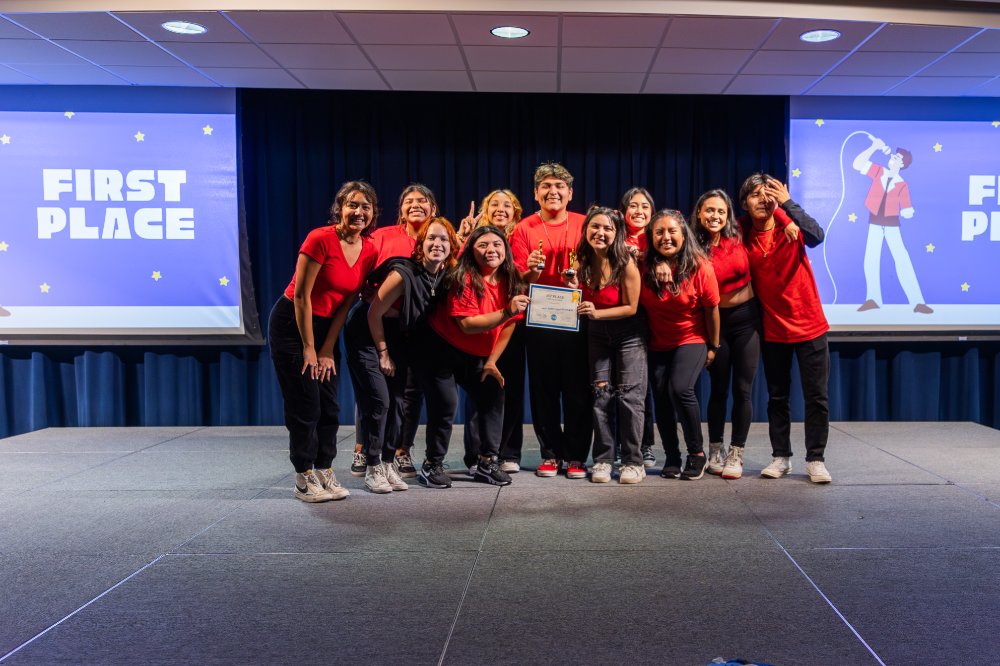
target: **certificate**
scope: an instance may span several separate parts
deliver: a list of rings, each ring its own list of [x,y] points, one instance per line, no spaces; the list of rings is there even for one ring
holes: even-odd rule
[[[577,311],[578,306],[581,300],[581,293],[580,289],[574,289],[537,284],[531,284],[529,290],[530,301],[526,315],[526,325],[530,326],[553,329],[575,331],[579,331],[579,317]]]

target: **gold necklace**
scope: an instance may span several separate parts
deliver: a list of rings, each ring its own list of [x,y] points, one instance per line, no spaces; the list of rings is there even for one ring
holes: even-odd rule
[[[759,231],[754,230],[754,241],[761,250],[763,258],[767,258],[769,252],[773,249],[774,243],[773,238],[774,224],[770,228]],[[769,242],[766,249],[761,242],[761,236],[765,235],[766,234]]]

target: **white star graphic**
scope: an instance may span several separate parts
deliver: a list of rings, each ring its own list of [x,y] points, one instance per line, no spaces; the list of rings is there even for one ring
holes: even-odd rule
[[[141,131],[137,131],[137,132],[134,136],[135,140],[138,142],[143,142],[145,138],[145,136]]]

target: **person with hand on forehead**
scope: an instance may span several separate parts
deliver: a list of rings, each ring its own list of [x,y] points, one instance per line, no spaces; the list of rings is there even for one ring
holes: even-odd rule
[[[743,182],[738,199],[747,214],[739,219],[749,262],[753,289],[760,305],[763,321],[763,364],[768,390],[768,421],[773,460],[760,474],[766,478],[779,478],[791,472],[790,412],[789,408],[792,360],[797,358],[805,407],[806,473],[814,483],[829,483],[832,478],[823,461],[829,432],[828,385],[830,362],[827,334],[829,326],[825,317],[814,275],[805,248],[818,246],[824,239],[824,233],[819,224],[791,199],[787,186],[767,173],[754,173]],[[782,230],[793,222],[801,229],[801,234],[788,234]]]
[[[565,461],[567,478],[584,479],[587,475],[585,461],[589,454],[592,434],[591,395],[587,357],[587,338],[585,333],[529,327],[527,331],[527,357],[529,396],[534,430],[541,449],[542,460],[535,473],[541,477],[555,477]],[[527,282],[562,287],[564,272],[572,268],[571,253],[575,251],[582,235],[584,216],[567,210],[573,195],[573,175],[561,164],[550,162],[539,165],[534,174],[534,196],[540,210],[520,221],[509,239],[515,264]],[[564,416],[565,430],[559,416]]]
[[[334,199],[328,224],[309,233],[300,248],[292,280],[271,311],[268,327],[268,342],[284,403],[284,421],[289,433],[290,458],[295,470],[295,497],[306,502],[319,502],[344,498],[350,493],[339,484],[331,467],[335,457],[339,415],[336,374],[339,363],[338,336],[365,278],[376,267],[377,251],[365,235],[378,213],[377,195],[371,185],[362,181],[350,181],[341,186]]]

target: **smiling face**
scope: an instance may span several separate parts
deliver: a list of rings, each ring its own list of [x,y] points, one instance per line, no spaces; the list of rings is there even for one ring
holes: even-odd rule
[[[616,232],[615,226],[611,219],[606,215],[595,215],[590,220],[587,225],[585,232],[585,237],[587,242],[595,251],[602,252],[606,252],[613,242],[615,238]]]
[[[491,196],[487,205],[485,217],[488,223],[502,229],[513,220],[515,213],[515,208],[512,199],[506,194],[502,192],[497,192]]]
[[[437,263],[443,262],[447,259],[451,252],[451,247],[448,234],[446,228],[440,223],[435,222],[430,224],[427,230],[426,237],[423,243],[423,254],[426,261]]]
[[[353,234],[360,233],[371,223],[374,213],[374,206],[366,197],[364,193],[357,191],[352,191],[346,198],[340,208],[340,219],[338,225],[344,234]]]
[[[630,232],[634,235],[643,230],[648,224],[652,215],[652,205],[645,195],[638,193],[631,197],[625,211],[625,220],[629,228]]]
[[[434,206],[427,196],[418,190],[411,190],[405,194],[401,201],[400,210],[400,217],[415,231],[428,219],[436,214],[436,210]]]
[[[752,190],[746,197],[744,204],[745,209],[753,221],[758,222],[766,222],[772,215],[776,206],[775,202],[764,191],[765,185],[761,184]]]
[[[564,181],[554,177],[547,177],[538,184],[534,191],[535,200],[544,211],[554,216],[560,214],[565,211],[573,194],[572,188]]]
[[[713,238],[721,233],[727,224],[729,212],[728,207],[723,199],[719,197],[708,197],[702,204],[697,214],[698,220],[702,227],[711,234]]]
[[[665,216],[659,218],[653,223],[652,234],[652,244],[655,251],[668,259],[672,259],[677,256],[684,244],[683,222],[673,217]]]
[[[493,233],[486,233],[479,237],[476,241],[473,247],[475,261],[478,267],[483,274],[490,274],[498,267],[503,264],[506,256],[504,239]]]

